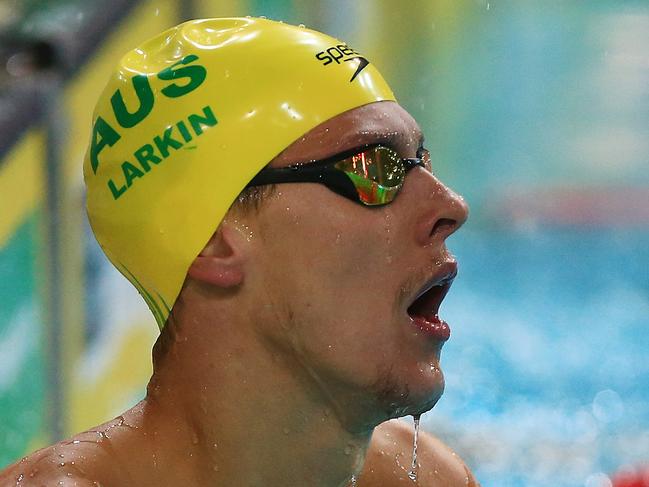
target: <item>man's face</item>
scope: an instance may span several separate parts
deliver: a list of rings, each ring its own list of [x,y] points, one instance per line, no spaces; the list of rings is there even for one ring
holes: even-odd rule
[[[432,407],[442,394],[444,383],[439,361],[443,341],[437,334],[423,331],[413,320],[410,306],[426,283],[436,282],[454,272],[454,262],[445,245],[445,239],[463,223],[467,216],[467,207],[461,198],[447,188],[427,170],[417,166],[407,174],[403,187],[392,203],[378,207],[363,206],[339,195],[318,183],[281,184],[263,204],[252,225],[255,245],[254,270],[247,283],[253,286],[261,333],[283,354],[288,354],[320,392],[340,411],[361,407],[371,422],[426,411]],[[273,167],[326,158],[366,144],[379,143],[392,147],[402,158],[421,155],[422,141],[420,129],[411,116],[394,102],[378,102],[342,114],[316,128],[288,148],[271,163]],[[441,290],[432,290],[439,295],[428,300],[440,300]]]

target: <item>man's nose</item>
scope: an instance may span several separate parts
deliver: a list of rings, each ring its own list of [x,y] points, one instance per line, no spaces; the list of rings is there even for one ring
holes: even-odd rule
[[[419,225],[417,236],[420,244],[425,245],[436,243],[441,243],[463,225],[468,218],[469,210],[468,206],[464,199],[433,176],[433,178],[428,187],[428,200],[426,206],[428,210]]]

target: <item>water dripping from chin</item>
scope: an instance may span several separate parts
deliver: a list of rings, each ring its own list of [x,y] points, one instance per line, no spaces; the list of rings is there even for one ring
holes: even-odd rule
[[[420,420],[420,414],[415,414],[417,415],[413,415],[414,423],[413,451],[412,457],[412,461],[410,471],[408,472],[408,476],[411,480],[416,482],[418,477],[417,451],[418,434],[419,430]]]

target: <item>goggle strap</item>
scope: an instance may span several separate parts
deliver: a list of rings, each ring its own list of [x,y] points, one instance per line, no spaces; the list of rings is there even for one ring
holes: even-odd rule
[[[304,166],[292,166],[280,168],[273,168],[269,170],[262,170],[248,183],[247,187],[254,186],[258,186],[268,184],[275,184],[287,182],[310,182],[321,183],[324,175],[328,177],[340,172],[338,170],[314,166],[302,165]]]

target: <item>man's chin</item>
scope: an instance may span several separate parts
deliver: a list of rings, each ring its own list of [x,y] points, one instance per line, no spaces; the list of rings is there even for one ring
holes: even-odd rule
[[[437,403],[441,397],[443,391],[439,391],[432,395],[421,398],[411,398],[406,401],[392,402],[384,406],[384,410],[386,415],[386,419],[392,419],[407,416],[418,416],[431,410]]]
[[[441,390],[435,392],[434,394],[422,399],[422,400],[413,406],[406,414],[407,415],[417,416],[425,413],[431,410],[437,403],[440,399],[443,394],[443,385]]]
[[[368,390],[363,391],[361,400],[355,393],[352,401],[347,408],[342,408],[340,417],[346,429],[351,432],[365,432],[370,431],[380,424],[388,420],[411,415],[415,416],[423,414],[433,408],[442,396],[444,389],[444,378],[440,371],[433,377],[428,377],[426,381],[422,381],[422,377],[418,377],[419,380],[404,380],[392,374],[383,374],[380,379]]]
[[[415,416],[420,415],[432,409],[437,403],[443,394],[445,385],[443,375],[438,368],[432,377],[426,377],[426,380],[412,381],[400,384],[396,381],[391,380],[383,382],[383,388],[377,390],[378,409],[383,412],[386,420],[411,415]]]

